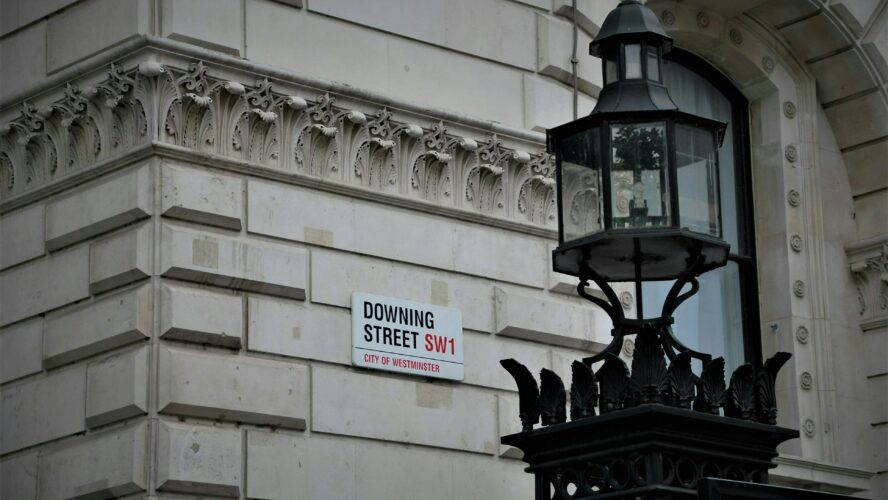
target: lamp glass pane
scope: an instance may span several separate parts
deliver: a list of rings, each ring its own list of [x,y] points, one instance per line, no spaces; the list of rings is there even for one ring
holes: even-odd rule
[[[600,133],[598,127],[568,135],[560,140],[558,152],[558,166],[560,170],[560,181],[559,186],[561,197],[560,217],[563,227],[563,243],[600,231],[602,227],[601,173],[600,167],[601,163]]]
[[[720,237],[718,188],[716,171],[717,159],[716,141],[714,132],[688,125],[677,124],[675,130],[677,173],[680,222],[680,226],[697,232]]]
[[[641,55],[641,44],[627,44],[624,46],[625,56],[624,54],[625,62],[625,79],[638,79],[642,78]]]
[[[660,81],[658,51],[657,47],[649,46],[647,49],[647,76],[649,80],[656,81]]]
[[[616,82],[618,79],[618,50],[612,49],[605,52],[605,84],[610,84]]]
[[[631,229],[670,226],[666,146],[666,125],[662,122],[651,123],[615,124],[611,126],[611,193],[612,227],[616,229]]]

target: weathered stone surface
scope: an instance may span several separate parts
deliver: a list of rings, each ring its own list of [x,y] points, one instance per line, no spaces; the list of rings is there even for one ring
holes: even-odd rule
[[[117,228],[148,217],[152,213],[153,199],[153,181],[151,169],[147,164],[113,176],[105,178],[51,201],[46,207],[46,245],[49,250],[54,250]]]
[[[207,170],[169,165],[164,165],[161,171],[161,211],[164,216],[236,230],[240,230],[243,211],[243,181],[239,178]]]
[[[888,328],[880,329],[863,333],[863,348],[865,368],[866,375],[888,375],[888,358],[884,354],[888,349]]]
[[[425,0],[405,3],[387,2],[373,4],[348,0],[329,0],[308,5],[309,10],[369,27],[458,51],[532,70],[535,45],[533,35],[533,11],[504,0],[496,0],[481,2],[474,0]]]
[[[782,0],[776,3],[766,2],[750,10],[751,14],[769,24],[779,26],[785,25],[797,20],[806,18],[815,13],[819,10],[818,6],[805,0]]]
[[[497,287],[495,291],[496,317],[496,333],[503,335],[568,347],[600,352],[610,341],[609,327],[589,308],[560,301],[548,300],[522,295]]]
[[[862,47],[869,56],[883,77],[888,77],[888,27],[888,23],[881,23],[876,22],[870,32],[866,35],[862,41]],[[888,484],[885,488],[888,489]]]
[[[240,56],[243,43],[243,15],[240,2],[236,0],[192,0],[185,2],[170,0],[163,0],[161,5],[162,21],[162,35],[171,38]]]
[[[240,348],[243,337],[244,311],[243,298],[238,294],[226,290],[188,287],[170,283],[164,283],[161,294],[161,337],[192,342],[219,345],[225,347]]]
[[[213,426],[180,424],[162,421],[158,423],[157,442],[157,480],[158,490],[229,497],[238,497],[240,491],[242,464],[242,444],[241,431],[237,429],[212,427]]]
[[[481,280],[475,280],[451,274],[414,267],[400,266],[387,261],[338,252],[315,249],[311,255],[312,283],[311,297],[313,302],[349,308],[351,303],[351,292],[358,291],[458,308],[462,311],[464,328],[488,332],[494,328],[492,286]]]
[[[446,109],[520,127],[524,118],[520,107],[522,91],[521,70],[487,61],[473,56],[446,50],[420,42],[387,34],[271,2],[251,0],[247,3],[246,32],[247,57],[254,61],[289,68],[309,68],[307,75],[321,77],[326,80],[346,82],[355,87],[397,96],[408,102],[422,103],[433,108]],[[316,47],[303,42],[307,40],[350,40],[345,44],[332,43],[325,45],[324,56],[320,57]],[[361,51],[354,51],[355,46],[363,47]]]
[[[835,0],[830,3],[830,7],[841,19],[856,35],[860,35],[879,5],[879,0]]]
[[[524,94],[525,128],[541,131],[566,123],[573,120],[572,90],[564,85],[535,75],[525,74],[524,79]],[[585,116],[591,113],[595,103],[594,99],[581,92],[578,95],[578,116]]]
[[[312,431],[323,432],[426,445],[491,454],[496,452],[496,405],[494,395],[464,386],[438,385],[425,382],[397,379],[323,366],[314,366],[312,372]],[[355,419],[353,408],[375,408],[374,412],[368,412]],[[398,404],[378,404],[383,401],[398,402]]]
[[[248,184],[248,230],[252,232],[346,250],[416,264],[539,287],[543,286],[543,268],[540,264],[546,249],[543,239],[475,224],[459,222],[440,217],[363,201],[324,195],[301,188],[250,180]],[[479,258],[479,254],[500,256],[495,261]],[[399,221],[392,225],[393,217]],[[520,247],[523,252],[513,252]]]
[[[44,366],[51,368],[146,338],[151,335],[151,327],[153,323],[153,297],[151,285],[147,284],[138,288],[124,291],[98,300],[74,306],[57,311],[47,316],[46,320],[44,342]]]
[[[144,346],[138,349],[116,354],[90,363],[87,368],[86,419],[87,426],[92,428],[146,413],[148,406],[148,347]]]
[[[506,390],[516,390],[514,379],[499,364],[499,359],[513,358],[519,360],[535,372],[542,368],[550,368],[550,359],[549,349],[545,346],[538,344],[516,340],[509,338],[469,332],[464,332],[464,341],[465,383]]]
[[[87,297],[89,293],[89,249],[85,246],[80,246],[10,270],[0,274],[0,327]]]
[[[36,452],[17,456],[0,461],[0,498],[22,500],[37,500],[37,484],[38,456]]]
[[[82,436],[71,443],[41,455],[38,476],[40,480],[39,495],[40,500],[60,500],[74,498],[115,498],[145,490],[148,484],[147,473],[148,448],[147,443],[148,428],[143,422],[130,426]]]
[[[307,252],[301,249],[261,242],[246,238],[236,239],[165,224],[162,233],[161,251],[162,257],[161,272],[164,276],[202,283],[287,297],[301,300],[305,298],[307,267]]]
[[[0,454],[6,453],[79,432],[85,430],[84,421],[84,413],[86,370],[85,366],[78,366],[31,382],[6,388],[0,391],[0,421],[3,431],[0,435]]]
[[[537,72],[552,77],[564,83],[572,84],[572,69],[570,60],[572,52],[573,40],[572,28],[570,24],[562,20],[540,13],[536,13],[538,46]],[[603,83],[600,58],[588,56],[588,48],[592,38],[583,31],[579,31],[577,46],[578,59],[577,72],[577,86],[584,93],[597,97]]]
[[[877,84],[869,75],[865,64],[859,52],[855,50],[848,50],[820,60],[807,65],[816,78],[818,96],[821,103],[827,103],[868,90],[876,88]]]
[[[162,348],[159,355],[158,405],[160,412],[169,414],[285,427],[300,430],[305,429],[308,410],[308,368],[302,365],[231,355]]]
[[[522,428],[519,416],[519,407],[518,396],[514,394],[498,394],[497,399],[499,430],[500,435],[503,436],[521,432]],[[521,459],[524,456],[522,451],[511,446],[499,444],[499,456],[505,458]],[[535,365],[533,371],[537,370]]]
[[[35,318],[0,330],[0,384],[38,372],[42,371],[43,332],[44,326],[43,318]]]
[[[94,294],[98,294],[150,276],[152,268],[152,260],[153,226],[147,223],[136,228],[117,233],[94,242],[90,246],[90,291]]]
[[[47,30],[47,71],[54,71],[120,42],[129,37],[141,33],[146,33],[150,30],[151,14],[150,2],[143,0],[98,0],[79,3],[49,18]],[[114,21],[96,25],[95,20],[100,18]]]
[[[0,66],[4,69],[0,74],[0,95],[4,100],[15,93],[20,92],[46,77],[46,21],[41,21],[33,24],[3,38],[0,42]],[[0,23],[5,23],[7,18],[4,3],[4,15],[0,17]]]
[[[44,255],[44,224],[45,208],[43,204],[37,204],[0,216],[0,270]]]
[[[867,387],[869,395],[870,405],[871,410],[870,419],[870,424],[884,424],[888,423],[888,400],[885,396],[888,392],[888,375],[878,375],[876,376],[871,376],[867,378]]]
[[[831,106],[825,110],[837,142],[840,148],[845,148],[888,136],[888,115],[885,111],[886,103],[878,91],[860,97]]]
[[[888,189],[888,172],[885,168],[884,158],[888,158],[888,139],[843,152],[843,156],[849,182],[851,187],[852,195],[857,196],[883,189]]]
[[[306,305],[300,302],[251,295],[248,299],[248,350],[342,364],[350,364],[351,342],[351,316],[346,311],[317,304]]]
[[[576,15],[576,20],[579,27],[592,37],[596,36],[602,24],[608,13],[618,5],[618,0],[578,0],[576,3],[577,10]],[[572,0],[553,0],[552,5],[552,9],[553,13],[560,15],[569,20],[573,20],[573,15]],[[587,54],[588,46],[578,46],[578,54]]]
[[[855,200],[855,210],[857,214],[858,237],[862,239],[878,237],[885,234],[884,231],[886,219],[884,214],[888,212],[888,190],[883,190],[862,196]]]
[[[247,497],[265,500],[285,498],[296,490],[308,498],[335,498],[339,500],[389,500],[395,498],[481,498],[499,500],[520,498],[533,489],[532,476],[523,472],[523,463],[511,460],[497,460],[492,457],[367,440],[357,440],[319,434],[308,436],[294,436],[260,430],[248,430],[247,435]],[[398,464],[398,474],[391,474],[391,464]],[[302,467],[291,467],[295,462]]]

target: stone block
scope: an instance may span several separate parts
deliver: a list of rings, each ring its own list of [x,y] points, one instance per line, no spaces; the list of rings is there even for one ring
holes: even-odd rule
[[[497,334],[596,352],[602,350],[610,341],[610,329],[590,308],[565,302],[526,296],[496,287],[495,292],[496,324],[495,330]]]
[[[523,471],[527,464],[514,460],[494,460],[486,457],[474,456],[463,458],[455,455],[452,459],[452,470],[453,498],[468,499],[468,498],[481,499],[510,500],[523,497],[534,488],[534,476]]]
[[[864,332],[862,340],[864,359],[864,372],[867,376],[876,375],[888,375],[888,356],[884,356],[888,349],[888,327],[883,329]]]
[[[888,469],[888,425],[880,425],[872,427],[874,458],[873,462],[876,468],[882,470]]]
[[[159,490],[177,492],[228,497],[239,497],[242,471],[242,438],[240,429],[220,428],[211,426],[182,424],[159,421],[158,425],[157,438],[157,481]]]
[[[869,396],[871,415],[870,413],[870,424],[884,424],[888,423],[888,397],[885,396],[888,394],[888,375],[880,375],[876,376],[871,376],[867,378],[867,385]]]
[[[43,204],[35,204],[0,217],[0,266],[0,270],[44,255],[44,224],[45,208]]]
[[[0,327],[87,297],[89,293],[89,249],[84,245],[15,268],[0,274]]]
[[[351,342],[351,315],[341,309],[316,304],[306,305],[300,302],[251,295],[248,299],[248,349],[252,351],[344,364],[350,364]]]
[[[351,86],[390,95],[396,95],[409,102],[422,103],[429,107],[449,110],[521,127],[524,118],[521,108],[521,70],[413,40],[391,35],[271,2],[251,0],[246,3],[246,33],[247,57],[253,61],[289,68],[307,68],[308,75],[331,81],[348,82]],[[316,46],[303,40],[350,40],[345,44],[333,43]],[[490,93],[489,88],[496,88],[498,92]],[[353,50],[360,45],[361,51]]]
[[[236,230],[241,230],[241,219],[243,212],[243,181],[239,178],[203,169],[164,165],[161,171],[161,213],[167,217]]]
[[[303,188],[254,179],[247,179],[247,232],[346,250],[355,250],[354,219],[355,208],[353,199]]]
[[[877,22],[873,26],[870,32],[863,38],[861,46],[869,56],[883,78],[888,77],[888,27],[888,23],[882,22],[881,25]]]
[[[247,431],[246,458],[246,496],[251,499],[282,499],[297,491],[307,498],[331,498],[349,500],[368,497],[357,494],[355,482],[355,447],[360,444],[384,446],[380,444],[319,434],[297,436],[252,429]],[[405,476],[401,473],[385,476],[390,480]],[[398,460],[402,466],[409,466],[410,461]]]
[[[782,0],[776,3],[765,2],[761,5],[750,9],[750,14],[770,25],[779,27],[810,16],[818,12],[819,8],[817,5],[805,0]]]
[[[861,34],[880,3],[879,0],[835,0],[830,3],[830,7],[849,28],[858,36]]]
[[[242,344],[244,325],[244,310],[243,299],[238,293],[225,290],[187,287],[170,283],[164,283],[161,294],[161,338],[172,339],[205,344],[211,344],[238,349]]]
[[[576,12],[576,19],[578,27],[582,29],[591,37],[595,37],[608,13],[618,5],[619,0],[578,0],[576,3],[577,7]],[[569,20],[573,20],[573,13],[572,0],[552,0],[552,12],[564,17]],[[588,50],[588,45],[581,47],[578,44],[578,54],[586,54]],[[582,114],[579,116],[586,116]]]
[[[312,431],[432,446],[490,454],[496,453],[496,404],[494,395],[459,385],[439,384],[373,375],[367,373],[316,365],[312,372]],[[372,412],[363,413],[360,418],[355,418],[353,408],[374,408]],[[399,404],[379,404],[386,401]]]
[[[250,240],[225,237],[211,233],[182,228],[171,225],[163,225],[161,248],[161,271],[164,276],[201,283],[303,300],[305,295],[307,268],[307,252],[301,249]]]
[[[888,171],[885,167],[884,159],[888,157],[888,139],[849,150],[843,153],[844,162],[846,166],[848,178],[853,196],[858,196],[883,189],[888,189]]]
[[[33,381],[0,390],[0,421],[3,431],[0,435],[0,454],[4,454],[20,449],[76,433],[85,430],[84,422],[86,370],[85,366],[79,366]]]
[[[537,372],[542,368],[550,368],[549,355],[549,350],[544,346],[537,344],[484,334],[464,332],[463,344],[465,376],[464,383],[506,390],[516,390],[515,382],[506,370],[499,365],[499,359],[513,358],[530,367],[532,371]]]
[[[96,182],[53,200],[46,206],[46,245],[49,250],[54,250],[151,216],[153,203],[153,181],[150,167],[145,165],[108,178],[103,178]]]
[[[852,42],[827,14],[821,13],[804,19],[781,28],[779,32],[787,41],[799,58],[805,61],[809,61],[840,50],[851,47]]]
[[[883,190],[857,198],[854,203],[858,233],[859,240],[881,236],[885,234],[886,219],[884,214],[888,213],[888,190]]]
[[[519,417],[519,403],[517,394],[498,394],[497,399],[499,430],[499,434],[503,436],[521,432],[522,426]],[[510,458],[519,460],[523,458],[523,452],[517,448],[510,446],[499,444],[499,456],[505,458]],[[535,365],[532,371],[536,371]]]
[[[37,480],[38,456],[36,452],[17,456],[0,461],[0,498],[20,500],[37,500]]]
[[[49,17],[47,29],[47,71],[52,72],[103,50],[141,33],[147,33],[151,28],[151,2],[147,0],[91,0],[86,2],[80,2],[56,15]],[[96,23],[95,19],[103,19],[102,23]]]
[[[504,0],[491,0],[480,2],[473,0],[423,0],[405,3],[390,1],[371,3],[346,0],[330,0],[310,4],[307,9],[329,16],[460,52],[466,53],[529,70],[533,69],[534,40],[533,35],[533,11]]]
[[[537,57],[537,72],[552,77],[564,83],[572,85],[572,69],[570,61],[573,43],[573,32],[570,23],[537,12],[536,17],[537,40],[538,44]],[[577,86],[579,90],[596,98],[603,85],[603,81],[600,58],[588,56],[588,48],[592,38],[586,33],[578,31],[577,54],[579,62],[577,66]]]
[[[151,335],[153,316],[153,296],[151,284],[147,284],[138,288],[128,290],[97,300],[57,311],[47,316],[44,337],[44,367],[51,368],[144,339]]]
[[[848,50],[811,63],[807,66],[815,76],[817,86],[818,96],[821,103],[828,103],[868,90],[876,88],[877,84],[869,75],[865,64],[859,52],[855,50]]]
[[[525,128],[541,131],[566,123],[573,120],[572,110],[573,102],[572,91],[569,86],[530,74],[524,74],[524,94]],[[595,100],[583,93],[578,93],[578,116],[587,116],[595,106]]]
[[[151,275],[153,250],[153,226],[147,222],[136,228],[117,233],[96,241],[90,244],[90,293],[97,294],[143,279]]]
[[[5,101],[14,94],[25,90],[45,79],[47,71],[46,66],[46,43],[47,23],[42,21],[5,36],[0,42],[0,66],[4,69],[0,74],[0,97]],[[4,3],[4,15],[0,17],[0,23],[6,24],[6,3]]]
[[[35,373],[40,372],[42,368],[43,334],[44,325],[43,318],[35,318],[0,330],[0,384]]]
[[[72,3],[76,3],[76,0],[47,0],[36,2],[32,0],[7,0],[3,5],[4,9],[3,16],[0,20],[0,35],[5,35],[35,21],[45,17],[59,10]]]
[[[305,428],[309,405],[308,378],[308,367],[301,365],[232,355],[163,348],[159,355],[158,406],[162,413],[211,419],[269,425],[300,430]]]
[[[243,13],[240,0],[162,0],[161,9],[161,32],[163,36],[239,56],[243,45]]]
[[[825,110],[839,147],[843,149],[877,139],[888,136],[888,113],[885,113],[886,103],[878,92],[874,92],[829,107]]]
[[[148,403],[148,347],[144,346],[138,349],[116,354],[90,363],[87,368],[86,419],[87,426],[92,428],[147,413]]]
[[[452,249],[455,270],[459,272],[542,289],[546,282],[545,264],[548,260],[547,249],[549,244],[542,238],[474,224],[459,224],[452,228],[454,235],[454,245]]]
[[[487,332],[492,331],[494,326],[492,296],[492,286],[483,281],[417,267],[398,265],[387,261],[333,251],[314,250],[311,258],[312,287],[311,294],[313,302],[347,308],[351,308],[351,292],[357,291],[458,308],[463,312],[463,328]]]
[[[40,479],[39,496],[40,500],[59,500],[75,498],[113,498],[144,491],[148,486],[147,469],[148,447],[147,443],[148,427],[142,422],[131,426],[86,435],[41,455],[38,475]]]

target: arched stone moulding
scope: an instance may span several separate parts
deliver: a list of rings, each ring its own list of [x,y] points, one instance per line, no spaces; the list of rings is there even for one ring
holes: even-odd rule
[[[414,200],[539,228],[542,234],[553,238],[556,225],[553,161],[540,142],[478,131],[462,124],[435,120],[339,95],[302,88],[280,91],[276,82],[264,76],[250,80],[230,78],[230,72],[198,59],[169,65],[150,58],[131,65],[111,63],[104,79],[93,85],[67,81],[60,97],[37,106],[28,100],[20,105],[18,117],[0,127],[0,207],[10,210],[18,199],[28,199],[41,189],[146,146],[163,155],[166,146],[202,157],[220,158],[335,185],[350,186],[400,199]]]

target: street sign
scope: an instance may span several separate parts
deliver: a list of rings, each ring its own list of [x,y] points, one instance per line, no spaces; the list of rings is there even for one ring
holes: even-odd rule
[[[361,367],[454,380],[462,380],[464,376],[463,357],[463,341],[461,312],[457,309],[362,293],[354,292],[352,296],[352,364]]]

